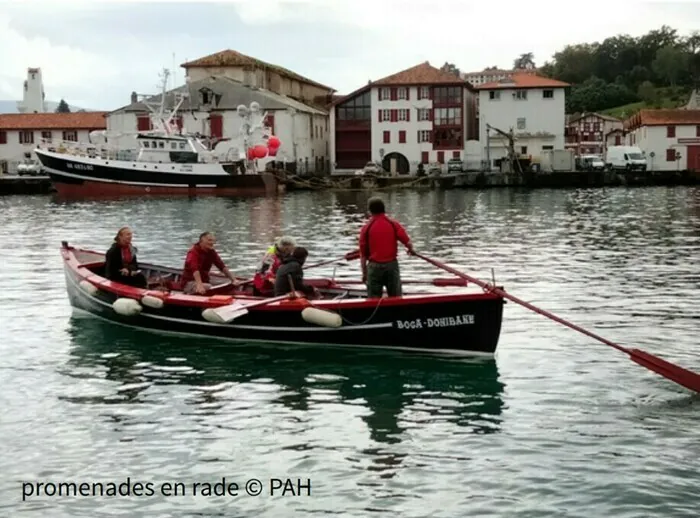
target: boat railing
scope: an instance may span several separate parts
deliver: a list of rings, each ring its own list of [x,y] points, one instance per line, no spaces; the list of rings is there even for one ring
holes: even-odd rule
[[[59,139],[41,139],[38,148],[47,150],[53,152],[88,158],[116,159],[127,150],[121,150],[112,146],[96,143],[75,141]]]

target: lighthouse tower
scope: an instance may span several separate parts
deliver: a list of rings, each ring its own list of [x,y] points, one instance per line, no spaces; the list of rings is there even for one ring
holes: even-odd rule
[[[27,78],[24,83],[23,94],[23,100],[18,103],[18,111],[21,113],[43,113],[46,111],[45,106],[45,95],[42,78],[41,68],[27,68]]]

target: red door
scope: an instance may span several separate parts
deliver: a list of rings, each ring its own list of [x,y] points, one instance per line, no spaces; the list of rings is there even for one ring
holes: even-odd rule
[[[687,169],[693,171],[700,172],[700,146],[687,146]]]
[[[210,137],[215,138],[223,138],[223,118],[221,114],[210,114]]]

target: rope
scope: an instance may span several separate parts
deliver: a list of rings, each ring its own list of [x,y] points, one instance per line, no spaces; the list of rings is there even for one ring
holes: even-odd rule
[[[306,187],[313,190],[318,190],[351,192],[366,191],[370,188],[347,188],[342,186],[351,184],[355,180],[363,177],[352,177],[341,180],[332,180],[331,185],[325,184],[320,185],[310,181],[298,177],[293,179],[285,178],[276,172],[268,172],[268,174],[272,174],[277,180],[283,183],[292,183],[296,185]],[[382,187],[374,186],[370,190],[379,191],[400,188],[407,188],[420,183],[429,183],[433,178],[426,176],[417,178],[409,182],[399,184],[389,185]],[[321,178],[329,178],[327,175]]]
[[[377,312],[382,301],[383,301],[384,297],[380,297],[372,313],[367,319],[362,322],[356,323],[349,320],[342,315],[342,310],[338,310],[338,314],[340,315],[343,322],[348,324],[352,326],[359,325],[364,325],[368,323],[373,319]]]

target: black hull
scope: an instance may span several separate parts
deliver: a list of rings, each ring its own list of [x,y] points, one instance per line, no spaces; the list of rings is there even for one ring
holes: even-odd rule
[[[194,172],[204,164],[177,164],[165,163],[161,164],[111,161],[104,161],[111,166],[85,161],[67,154],[58,156],[37,150],[36,155],[59,192],[80,192],[100,194],[110,191],[115,194],[139,193],[148,192],[168,194],[175,192],[196,190],[207,191],[219,191],[234,194],[240,191],[253,190],[275,190],[277,185],[273,176],[268,174],[241,174],[237,164],[207,164],[206,172]]]
[[[80,286],[81,279],[69,266],[65,271],[68,296],[72,306],[113,322],[159,332],[182,333],[248,342],[353,346],[470,354],[494,354],[499,340],[504,301],[498,298],[491,298],[388,306],[374,303],[367,307],[342,309],[343,325],[339,328],[326,328],[307,323],[301,316],[300,311],[252,311],[230,324],[214,324],[203,319],[201,308],[169,305],[154,309],[144,305],[141,313],[134,316],[123,316],[114,311],[112,304],[117,298],[116,294],[102,290],[92,295]]]

